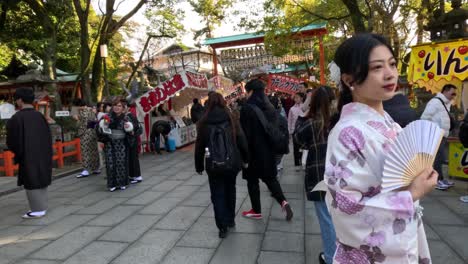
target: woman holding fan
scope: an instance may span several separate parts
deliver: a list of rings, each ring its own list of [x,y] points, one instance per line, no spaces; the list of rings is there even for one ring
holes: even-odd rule
[[[421,217],[422,210],[418,201],[433,189],[437,181],[437,172],[430,168],[417,175],[409,186],[395,191],[382,192],[382,173],[386,156],[391,150],[394,140],[401,129],[383,109],[383,101],[392,98],[395,93],[398,79],[397,63],[390,46],[383,36],[372,34],[361,34],[348,39],[340,45],[335,54],[335,62],[340,71],[337,78],[341,91],[338,105],[339,119],[329,135],[326,158],[324,179],[328,189],[326,200],[336,230],[337,247],[334,258],[334,263],[431,263],[428,245]]]

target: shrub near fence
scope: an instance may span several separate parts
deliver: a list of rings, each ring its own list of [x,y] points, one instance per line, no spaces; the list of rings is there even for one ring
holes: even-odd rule
[[[64,165],[64,158],[66,157],[75,156],[77,161],[81,161],[80,139],[78,138],[67,142],[58,141],[53,144],[53,149],[54,153],[53,157],[53,161],[56,161],[57,167],[61,169]],[[14,176],[16,171],[18,170],[18,165],[13,163],[14,154],[10,151],[5,151],[2,153],[0,153],[0,160],[3,160],[3,166],[0,166],[0,172],[4,172],[6,176]],[[74,146],[74,149],[70,151],[64,151],[64,149],[69,146]]]

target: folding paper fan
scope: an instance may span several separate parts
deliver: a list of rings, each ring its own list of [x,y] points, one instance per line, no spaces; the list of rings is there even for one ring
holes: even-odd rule
[[[424,169],[432,167],[444,133],[444,131],[438,127],[438,125],[432,122],[424,120],[417,120],[407,125],[397,137],[391,150],[385,160],[382,181],[382,191],[389,191],[410,185],[414,177],[420,174]]]

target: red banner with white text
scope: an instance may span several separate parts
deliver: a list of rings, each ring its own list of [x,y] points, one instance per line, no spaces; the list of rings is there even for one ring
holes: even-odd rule
[[[300,84],[304,82],[302,79],[295,78],[287,76],[275,74],[269,74],[268,79],[268,89],[273,92],[274,91],[279,91],[285,93],[291,94],[295,94],[299,92]]]
[[[205,74],[194,73],[192,72],[185,71],[175,75],[169,80],[166,81],[144,94],[136,100],[136,104],[140,113],[144,114],[148,113],[156,107],[165,102],[178,93],[182,91],[187,88],[192,88],[199,89],[208,90],[208,80]]]

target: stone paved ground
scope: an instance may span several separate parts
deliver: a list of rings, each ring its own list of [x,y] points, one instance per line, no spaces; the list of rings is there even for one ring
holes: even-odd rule
[[[104,175],[80,179],[70,176],[56,180],[50,188],[50,209],[46,218],[35,220],[23,220],[19,217],[27,208],[24,191],[0,197],[0,263],[43,264],[64,263],[68,264],[83,263],[101,264],[110,263],[122,264],[171,263],[243,263],[285,263],[289,264],[314,263],[321,247],[318,223],[313,210],[313,204],[304,200],[302,174],[293,168],[291,156],[286,157],[285,170],[281,178],[283,188],[294,210],[293,222],[286,222],[279,206],[273,202],[266,188],[262,185],[262,203],[265,219],[260,221],[245,219],[239,216],[241,211],[250,209],[246,183],[238,176],[236,229],[224,240],[219,239],[214,221],[206,175],[200,176],[194,173],[192,150],[188,148],[172,154],[159,156],[146,155],[141,158],[145,181],[124,191],[106,192]],[[468,205],[458,201],[458,196],[466,190],[466,182],[458,182],[458,188],[447,192],[435,192],[423,202],[426,227],[435,264],[455,264],[468,263]]]

